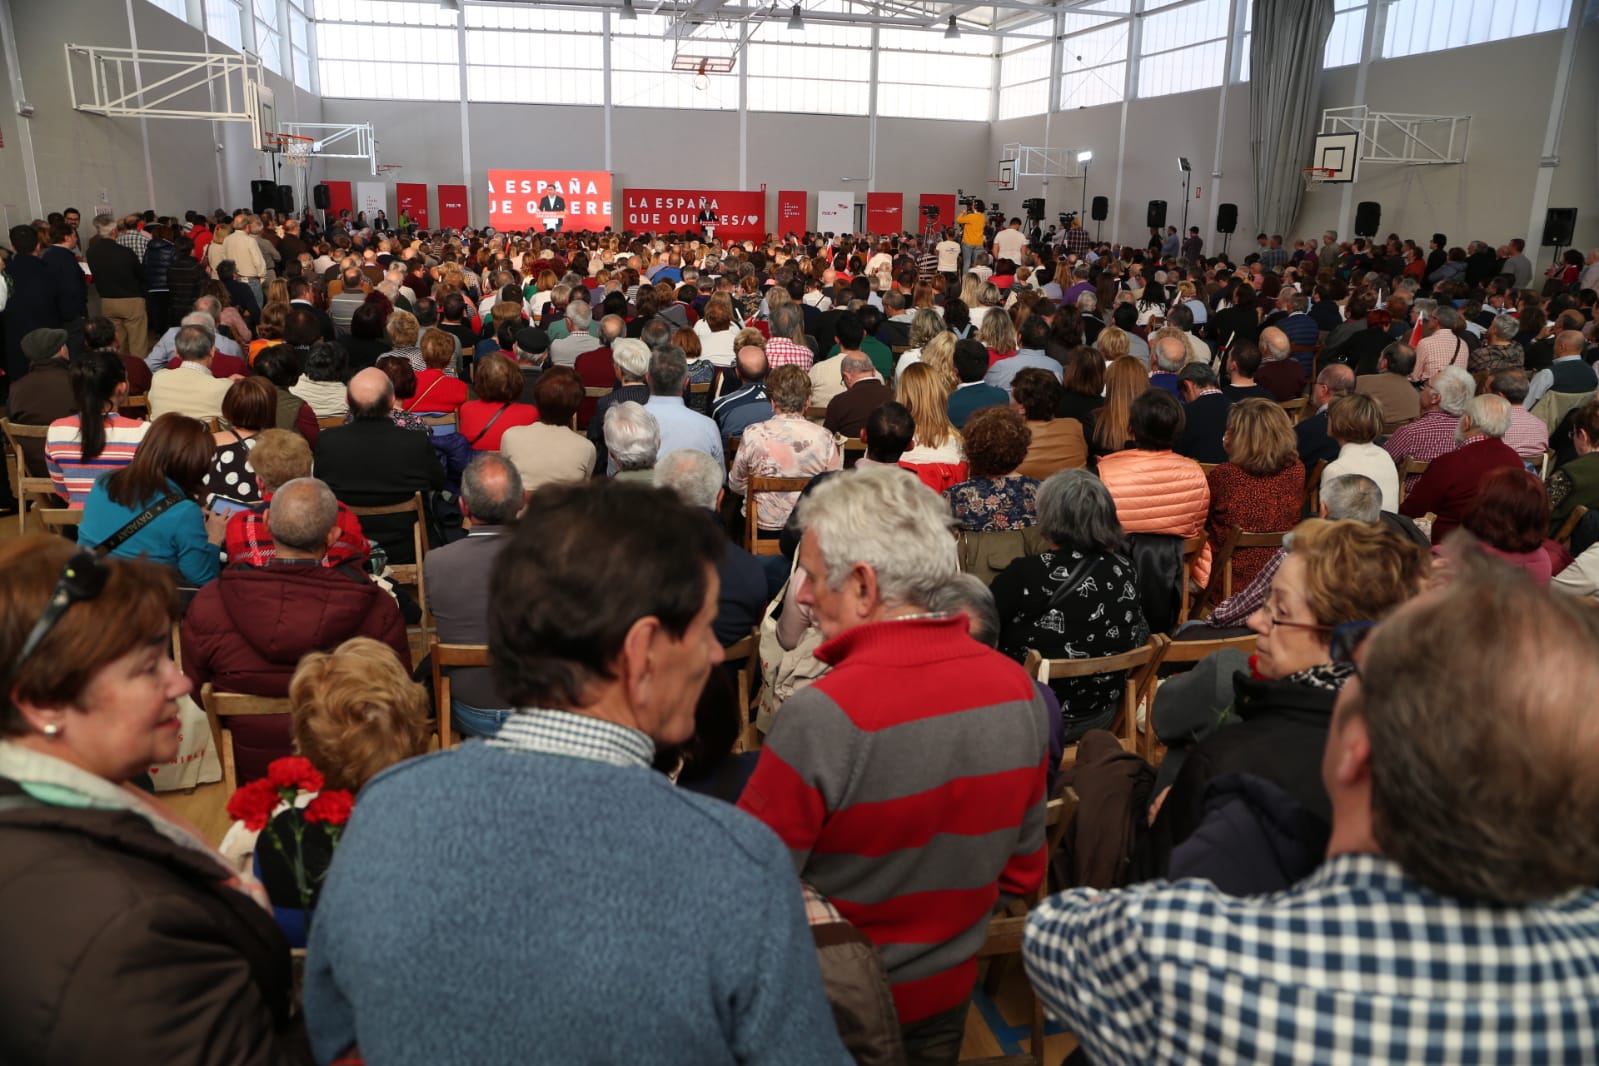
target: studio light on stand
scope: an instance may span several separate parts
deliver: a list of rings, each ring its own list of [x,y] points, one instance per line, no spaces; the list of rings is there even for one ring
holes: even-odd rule
[[[1188,228],[1189,195],[1192,169],[1189,159],[1183,156],[1179,156],[1179,165],[1180,171],[1183,175],[1184,185],[1184,205],[1182,227],[1180,234],[1180,239],[1186,239]]]

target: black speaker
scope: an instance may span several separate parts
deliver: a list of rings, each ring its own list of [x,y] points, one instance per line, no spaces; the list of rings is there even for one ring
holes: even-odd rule
[[[276,209],[278,196],[277,191],[278,187],[273,180],[252,180],[251,186],[252,212],[258,214],[263,211]]]
[[[1375,237],[1380,227],[1382,210],[1380,203],[1372,201],[1363,201],[1357,204],[1354,226],[1355,235],[1361,237]]]
[[[278,185],[275,208],[281,216],[293,216],[295,209],[295,199],[293,186],[287,185]]]
[[[1229,234],[1236,232],[1238,216],[1238,209],[1235,203],[1222,203],[1218,207],[1216,226],[1218,233]]]
[[[1105,221],[1108,217],[1109,211],[1108,198],[1104,196],[1096,196],[1092,198],[1091,207],[1091,218],[1095,221]]]
[[[1546,213],[1546,220],[1541,244],[1545,247],[1568,247],[1572,245],[1577,214],[1577,208],[1549,208]]]
[[[313,189],[314,206],[320,210],[325,210],[331,207],[331,191],[329,186],[325,184],[317,184]]]
[[[1167,202],[1163,200],[1150,200],[1148,204],[1146,219],[1146,226],[1153,228],[1158,228],[1166,225]]]

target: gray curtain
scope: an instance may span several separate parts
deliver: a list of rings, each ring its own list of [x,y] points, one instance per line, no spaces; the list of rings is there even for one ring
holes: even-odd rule
[[[1319,97],[1325,46],[1334,18],[1334,0],[1254,0],[1250,58],[1250,126],[1256,217],[1259,232],[1289,234],[1298,214],[1303,190],[1303,167],[1310,165],[1315,135],[1320,123]]]

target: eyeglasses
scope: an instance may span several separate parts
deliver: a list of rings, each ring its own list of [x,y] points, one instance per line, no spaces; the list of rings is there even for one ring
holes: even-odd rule
[[[1356,654],[1377,623],[1370,620],[1358,620],[1340,624],[1332,628],[1332,638],[1330,642],[1330,656],[1333,661],[1354,664]]]
[[[1301,629],[1318,632],[1333,632],[1335,627],[1319,625],[1314,623],[1296,622],[1281,618],[1274,613],[1268,605],[1262,608],[1267,611],[1268,621],[1272,628],[1290,628]]]
[[[11,685],[30,656],[34,654],[73,603],[94,599],[103,591],[110,573],[97,554],[89,552],[80,552],[73,555],[62,568],[54,590],[43,613],[30,631],[20,651],[7,670],[3,692],[8,693]]]

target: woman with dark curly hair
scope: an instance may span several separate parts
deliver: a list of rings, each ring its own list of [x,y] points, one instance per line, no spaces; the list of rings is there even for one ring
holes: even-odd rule
[[[1040,481],[1015,471],[1027,453],[1032,436],[1020,413],[1012,407],[998,406],[979,409],[968,418],[964,433],[966,456],[969,467],[968,479],[946,489],[944,494],[960,527],[971,532],[988,532],[1026,528],[1037,524],[1036,496]]]

